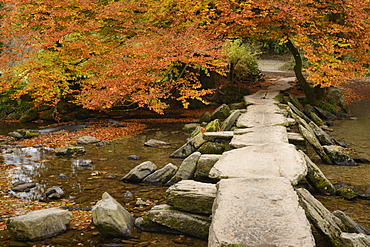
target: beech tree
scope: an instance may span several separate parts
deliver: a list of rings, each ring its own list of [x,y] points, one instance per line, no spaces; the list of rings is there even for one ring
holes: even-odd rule
[[[223,65],[220,59],[222,42],[214,39],[205,29],[197,28],[199,24],[197,18],[190,18],[198,8],[197,4],[168,1],[100,1],[78,0],[73,1],[35,0],[6,0],[1,13],[3,22],[0,36],[5,45],[2,52],[1,61],[2,79],[0,83],[0,91],[13,90],[15,99],[25,95],[31,96],[36,104],[47,104],[54,105],[66,98],[87,108],[99,110],[119,105],[135,104],[148,107],[155,111],[160,112],[167,106],[163,99],[174,97],[186,106],[188,99],[194,98],[199,99],[211,91],[202,89],[195,73],[200,70],[216,70]]]
[[[299,82],[306,93],[308,101],[314,101],[317,95],[301,73],[302,67],[299,48],[310,64],[305,68],[309,75],[308,79],[317,87],[327,87],[360,77],[369,72],[369,0],[278,0],[165,0],[161,1],[151,0],[98,0],[94,1],[82,0],[67,1],[39,0],[3,0],[4,6],[1,11],[2,21],[0,35],[3,45],[0,63],[3,78],[0,82],[0,91],[12,90],[14,97],[31,96],[36,104],[55,104],[68,97],[71,101],[91,109],[108,109],[115,105],[136,104],[160,112],[167,106],[162,99],[174,97],[186,104],[188,98],[200,98],[211,90],[201,89],[201,84],[197,81],[196,70],[216,70],[221,73],[225,63],[222,59],[222,42],[227,39],[244,38],[261,38],[273,40],[287,45],[296,60],[295,71]]]
[[[370,71],[368,66],[370,61],[369,50],[370,40],[368,35],[370,31],[370,0],[307,0],[303,1],[295,0],[287,0],[271,1],[267,0],[249,1],[229,0],[231,1],[218,1],[215,8],[222,11],[219,15],[217,26],[222,34],[229,37],[242,36],[269,39],[286,45],[292,53],[296,61],[295,70],[297,78],[306,94],[308,101],[313,102],[317,96],[302,74],[302,60],[298,48],[302,50],[309,64],[304,70],[309,73],[308,80],[312,81],[314,85],[319,88],[334,86],[355,78],[360,78]]]

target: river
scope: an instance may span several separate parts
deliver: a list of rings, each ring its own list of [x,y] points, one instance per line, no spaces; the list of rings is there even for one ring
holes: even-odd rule
[[[166,187],[143,184],[130,184],[119,181],[127,172],[140,163],[148,160],[153,161],[160,169],[170,162],[176,165],[180,164],[181,160],[168,158],[171,153],[185,142],[187,134],[181,131],[183,124],[170,124],[155,124],[149,125],[149,129],[143,132],[121,140],[113,141],[105,147],[98,147],[94,145],[86,146],[87,152],[84,156],[62,157],[56,157],[47,149],[30,148],[3,150],[3,157],[1,162],[16,164],[16,169],[11,173],[14,182],[20,180],[27,182],[36,182],[37,186],[29,192],[16,193],[16,196],[32,200],[36,200],[45,193],[46,189],[56,185],[63,188],[68,199],[74,202],[74,207],[92,207],[101,197],[102,193],[106,191],[124,205],[135,217],[139,217],[154,205],[164,203]],[[206,241],[184,236],[146,233],[135,230],[133,237],[130,241],[123,242],[116,239],[104,239],[96,233],[95,228],[91,227],[83,231],[70,231],[62,235],[62,239],[69,239],[72,247],[78,244],[85,246],[182,246],[207,246]],[[349,112],[359,120],[340,120],[336,121],[331,134],[338,139],[343,140],[353,149],[356,156],[360,156],[370,159],[369,143],[370,139],[369,125],[370,121],[370,100],[352,103]],[[351,186],[370,187],[370,164],[361,164],[356,167],[349,167],[326,165],[318,162],[319,167],[332,183],[342,182]],[[370,228],[370,205],[368,201],[357,199],[348,201],[336,196],[329,196],[315,195],[330,211],[341,210],[363,226]],[[172,144],[162,148],[151,148],[143,145],[148,139],[158,139]],[[0,245],[7,246],[14,242],[6,235],[6,231],[0,231]],[[0,134],[4,134],[20,126],[12,124],[0,124]],[[59,245],[52,239],[41,242],[34,242],[28,246]],[[148,206],[136,206],[138,198],[148,200]],[[80,166],[80,160],[92,160],[92,166]],[[128,155],[137,155],[142,157],[138,160],[127,160]],[[331,246],[319,239],[317,246],[322,247]],[[132,198],[125,198],[127,190],[133,194]]]

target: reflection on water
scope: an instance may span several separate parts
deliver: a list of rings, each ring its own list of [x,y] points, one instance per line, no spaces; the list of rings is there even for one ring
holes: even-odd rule
[[[125,184],[119,180],[133,168],[143,162],[149,160],[155,163],[159,169],[170,163],[180,165],[181,159],[172,159],[168,157],[173,151],[183,144],[188,134],[181,132],[182,124],[162,124],[160,125],[153,125],[151,129],[142,133],[120,140],[114,141],[104,147],[99,147],[92,145],[85,146],[87,154],[78,156],[55,156],[52,149],[44,148],[39,148],[27,147],[23,148],[15,147],[3,147],[0,162],[16,165],[11,172],[12,181],[15,185],[21,182],[29,183],[28,182],[36,183],[36,187],[31,188],[21,192],[12,192],[12,194],[20,198],[26,198],[34,200],[44,197],[45,191],[54,186],[58,186],[63,189],[67,198],[73,199],[78,203],[89,205],[95,201],[99,200],[102,194],[106,191],[111,194],[120,197],[129,189],[134,194],[138,188],[140,191],[144,185],[137,185]],[[150,139],[156,139],[171,143],[171,145],[160,148],[145,147],[143,144]],[[141,157],[139,160],[127,160],[128,155],[137,155]],[[167,188],[163,187],[162,192]]]

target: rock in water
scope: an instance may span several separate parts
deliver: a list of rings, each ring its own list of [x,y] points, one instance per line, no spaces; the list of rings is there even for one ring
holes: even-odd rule
[[[22,241],[30,241],[43,239],[55,236],[65,231],[72,220],[72,216],[70,212],[57,208],[50,208],[48,209],[39,210],[27,213],[26,215],[14,217],[10,218],[7,223],[7,227],[11,235],[16,239]]]
[[[164,167],[154,172],[143,179],[144,184],[145,183],[164,184],[173,177],[176,173],[178,169],[177,166],[176,166],[171,163],[169,163]]]
[[[134,219],[132,215],[120,204],[112,197],[106,192],[102,195],[102,200],[98,201],[96,205],[92,208],[92,216],[94,224],[102,235],[108,237],[129,238],[133,229],[134,225]]]
[[[154,163],[150,161],[145,161],[147,162],[144,162],[134,168],[127,174],[121,179],[121,181],[128,182],[141,182],[143,179],[154,171],[155,171],[157,167]]]
[[[326,153],[327,153],[331,160],[335,165],[352,166],[356,166],[358,165],[349,155],[345,154],[339,150],[336,146],[323,146],[324,149]]]
[[[194,175],[196,168],[197,162],[201,155],[201,153],[199,152],[195,152],[185,159],[183,161],[176,173],[167,183],[167,185],[172,185],[182,180],[186,180],[191,179]]]
[[[336,194],[336,190],[333,185],[325,176],[319,168],[311,160],[303,151],[299,150],[299,151],[305,159],[308,170],[306,177],[308,181],[316,190],[325,195],[334,195]]]
[[[45,192],[47,198],[52,199],[59,199],[63,197],[64,193],[63,189],[61,189],[61,188],[57,186],[54,186],[52,187],[48,189],[47,188],[46,194]]]
[[[81,136],[83,137],[79,137],[77,140],[77,144],[84,145],[88,144],[97,143],[101,141],[102,140],[100,140],[97,138],[90,136]]]
[[[145,146],[151,147],[158,148],[162,146],[166,146],[171,145],[170,143],[158,140],[152,139],[148,140],[148,141],[144,143],[144,147]]]

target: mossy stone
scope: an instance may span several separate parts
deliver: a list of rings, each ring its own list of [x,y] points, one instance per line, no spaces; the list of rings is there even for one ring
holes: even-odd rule
[[[210,142],[205,142],[198,150],[199,152],[203,154],[222,154],[225,150],[225,149],[224,145],[220,143]]]
[[[216,119],[211,122],[209,122],[205,128],[205,132],[216,132],[220,131],[221,127],[220,122],[218,119]]]

